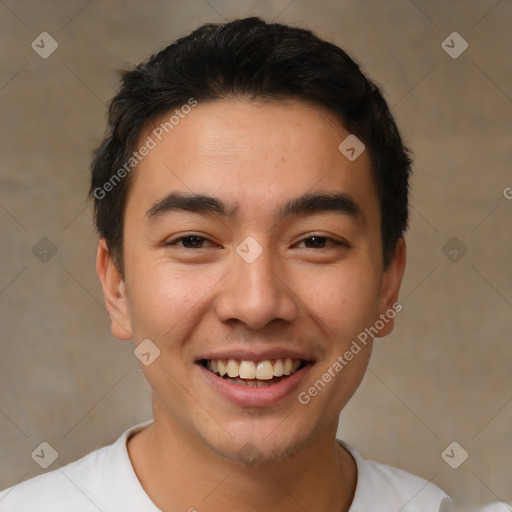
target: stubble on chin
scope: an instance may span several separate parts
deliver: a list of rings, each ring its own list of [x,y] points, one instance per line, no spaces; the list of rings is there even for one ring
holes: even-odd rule
[[[268,440],[263,439],[261,443],[257,440],[245,442],[237,451],[226,449],[207,443],[210,449],[223,458],[247,468],[266,467],[289,460],[298,454],[302,448],[310,442],[309,437],[296,442],[289,442],[285,445],[275,441],[275,446],[268,446]]]

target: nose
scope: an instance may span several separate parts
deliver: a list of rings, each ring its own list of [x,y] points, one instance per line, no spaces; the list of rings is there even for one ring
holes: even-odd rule
[[[286,276],[281,267],[275,265],[270,250],[264,249],[260,255],[253,261],[249,263],[236,253],[234,255],[234,266],[222,281],[222,288],[216,303],[216,312],[219,319],[224,322],[239,320],[252,329],[261,329],[274,320],[279,319],[290,322],[296,318],[298,311],[297,298],[292,289],[292,283],[287,283]]]

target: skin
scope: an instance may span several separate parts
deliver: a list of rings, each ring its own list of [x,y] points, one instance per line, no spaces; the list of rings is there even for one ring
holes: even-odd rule
[[[137,476],[152,501],[165,512],[195,508],[201,512],[234,509],[241,511],[349,510],[358,474],[353,458],[335,440],[339,414],[357,388],[367,368],[371,350],[370,342],[305,406],[296,397],[318,380],[366,327],[372,326],[397,300],[405,265],[405,242],[400,239],[390,266],[383,270],[379,205],[367,150],[351,163],[337,148],[349,133],[332,113],[301,101],[259,102],[231,99],[199,104],[138,164],[127,200],[124,224],[125,280],[117,271],[104,240],[99,241],[96,270],[102,283],[113,335],[122,340],[134,339],[136,346],[147,337],[160,348],[160,356],[143,370],[153,390],[154,423],[128,440],[128,451]],[[296,393],[269,407],[239,407],[219,395],[203,377],[194,360],[206,351],[241,348],[258,351],[275,346],[311,354],[316,363],[304,377]],[[272,214],[288,199],[316,192],[342,192],[350,195],[359,205],[363,214],[359,220],[338,212],[318,213],[286,218],[276,223]],[[147,222],[145,211],[171,191],[209,194],[239,207],[233,218],[177,211]],[[259,257],[249,264],[236,253],[237,246],[249,235],[263,248]],[[201,248],[163,244],[190,234],[206,238]],[[327,237],[348,245],[310,245],[312,235]],[[246,457],[248,446],[258,454],[258,461],[251,464]],[[377,336],[386,336],[394,326],[390,320]],[[140,140],[144,141],[159,120],[147,127]]]

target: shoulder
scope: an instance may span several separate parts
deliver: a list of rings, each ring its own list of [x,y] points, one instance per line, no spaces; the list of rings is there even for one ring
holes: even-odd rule
[[[345,442],[337,441],[347,449],[356,461],[358,473],[358,478],[354,497],[350,512],[358,512],[377,508],[381,512],[401,510],[403,512],[434,512],[439,511],[443,499],[449,497],[444,491],[429,481],[400,469],[373,461],[364,460],[356,450]]]
[[[129,434],[148,424],[144,423],[133,427],[124,432],[113,444],[101,448],[90,453],[76,461],[13,486],[0,493],[0,511],[6,512],[69,512],[71,504],[73,512],[98,512],[98,510],[111,510],[110,501],[113,495],[118,491],[118,479],[123,478],[136,478],[131,467],[126,450],[126,440]]]
[[[111,448],[110,446],[97,450],[74,462],[57,469],[20,483],[7,489],[0,493],[0,507],[3,512],[19,512],[29,510],[24,507],[30,507],[36,505],[41,512],[49,511],[54,512],[68,510],[70,502],[77,506],[73,510],[87,512],[92,509],[96,512],[101,505],[94,503],[98,489],[98,481],[99,475],[97,469],[101,467]]]

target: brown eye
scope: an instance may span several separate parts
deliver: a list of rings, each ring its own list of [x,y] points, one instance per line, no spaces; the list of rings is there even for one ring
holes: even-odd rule
[[[316,235],[306,238],[298,243],[305,243],[307,248],[321,249],[326,248],[326,243],[329,242],[329,245],[340,246],[346,246],[348,245],[343,243],[335,240],[331,238],[317,235]]]
[[[306,244],[307,247],[309,242],[309,247],[316,248],[321,248],[325,247],[325,242],[326,244],[327,238],[326,237],[314,236],[304,240]]]
[[[180,237],[176,239],[165,244],[167,246],[175,246],[182,242],[181,247],[188,248],[186,249],[193,248],[202,248],[201,244],[208,239],[195,235],[189,235],[187,236]]]

